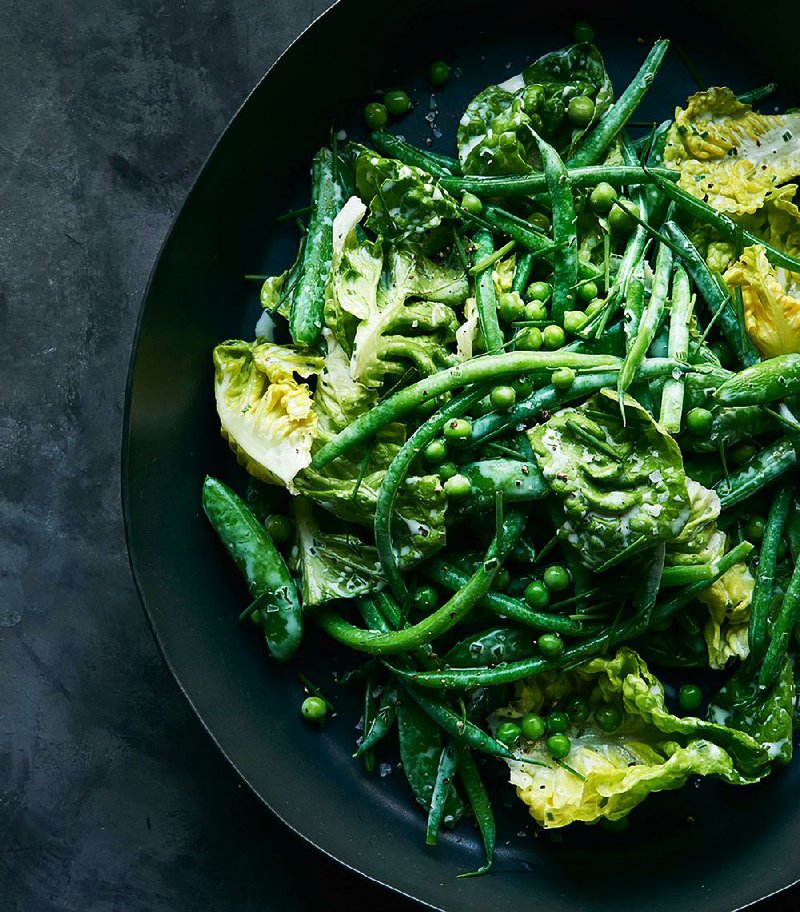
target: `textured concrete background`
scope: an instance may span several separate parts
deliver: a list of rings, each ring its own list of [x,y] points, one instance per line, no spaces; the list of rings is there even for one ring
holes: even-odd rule
[[[0,907],[6,912],[192,912],[196,910],[305,910],[344,901],[351,910],[399,912],[413,907],[333,865],[275,823],[234,777],[184,703],[156,651],[132,585],[125,552],[119,504],[119,448],[126,372],[140,297],[161,240],[213,141],[257,79],[292,38],[328,4],[323,0],[203,0],[190,3],[149,0],[1,0],[0,9],[0,498]],[[759,907],[765,912],[798,907],[796,899]]]

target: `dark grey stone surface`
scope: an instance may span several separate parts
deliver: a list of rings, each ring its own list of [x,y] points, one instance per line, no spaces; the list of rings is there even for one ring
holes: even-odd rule
[[[216,137],[249,90],[291,38],[328,5],[324,0],[200,0],[192,3],[151,0],[4,0],[0,5],[0,598],[0,908],[9,912],[191,912],[195,910],[302,910],[346,902],[348,909],[409,910],[413,907],[337,867],[277,824],[235,777],[191,714],[157,653],[130,579],[119,504],[119,451],[125,380],[140,298],[153,260],[174,214]],[[764,904],[762,912],[797,907],[795,902]]]

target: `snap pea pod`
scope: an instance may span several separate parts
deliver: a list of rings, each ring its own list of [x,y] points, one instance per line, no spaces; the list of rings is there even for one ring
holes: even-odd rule
[[[358,757],[372,751],[388,734],[394,726],[397,715],[398,693],[395,687],[387,686],[382,693],[377,707],[368,724],[365,713],[364,731],[366,733],[353,756]]]
[[[377,654],[391,654],[402,653],[426,644],[449,630],[480,602],[489,590],[496,575],[508,553],[513,547],[524,528],[526,517],[518,511],[508,511],[504,518],[501,541],[496,535],[489,547],[486,558],[464,586],[460,589],[441,607],[415,624],[397,631],[381,632],[359,628],[349,623],[330,607],[322,606],[314,609],[315,620],[331,637],[356,650]]]
[[[557,151],[536,133],[533,133],[540,154],[551,204],[553,241],[555,245],[553,253],[553,270],[551,315],[553,322],[562,325],[566,311],[574,309],[575,287],[578,281],[578,254],[576,224],[577,218],[570,180],[565,166]]]
[[[417,148],[409,144],[390,133],[383,131],[372,131],[371,136],[371,142],[377,149],[388,157],[396,159],[404,163],[421,169],[436,177],[450,176],[457,172],[453,170],[454,166],[460,172],[460,166],[456,160],[433,154]]]
[[[718,452],[721,445],[730,446],[744,440],[780,429],[780,423],[766,411],[756,405],[731,408],[713,408],[711,429],[707,437],[697,438],[686,438],[682,443],[683,448],[698,452]]]
[[[774,357],[757,363],[737,373],[715,391],[714,399],[721,404],[728,406],[743,406],[764,404],[800,394],[800,354],[791,353]]]
[[[475,296],[480,326],[485,342],[486,350],[491,353],[501,351],[505,341],[498,320],[496,295],[493,276],[491,269],[485,269],[477,276],[475,284]],[[473,266],[492,254],[494,250],[493,237],[489,231],[479,230],[474,237],[475,248]]]
[[[489,797],[474,760],[469,751],[465,751],[460,760],[458,770],[458,776],[472,810],[482,839],[486,861],[477,871],[460,874],[459,877],[478,876],[487,872],[492,866],[496,841],[496,825]]]
[[[771,626],[769,643],[757,680],[758,690],[762,692],[775,684],[780,674],[785,661],[791,635],[800,614],[800,564],[795,564],[794,569],[776,617]]]
[[[526,251],[517,257],[515,271],[512,283],[512,291],[516,292],[522,296],[527,289],[535,259],[534,255],[530,251]]]
[[[535,462],[501,458],[492,458],[460,466],[458,471],[470,480],[471,492],[464,508],[465,513],[487,511],[494,503],[498,492],[502,493],[505,505],[541,499],[549,493],[549,486]]]
[[[493,668],[441,669],[429,672],[408,672],[392,668],[398,676],[418,686],[440,689],[458,689],[512,683],[546,671],[571,669],[619,644],[641,635],[647,627],[647,616],[639,615],[609,627],[596,636],[568,648],[556,659],[537,656]],[[748,555],[754,546],[745,541],[735,546],[717,562],[712,579],[691,584],[661,605],[657,605],[652,613],[652,623],[664,622],[681,610],[700,593]]]
[[[672,251],[663,243],[659,248],[650,298],[644,310],[634,338],[628,347],[624,362],[618,376],[617,388],[621,397],[627,391],[643,361],[662,321],[668,294],[672,263]]]
[[[571,167],[594,165],[601,159],[615,138],[639,105],[652,84],[664,58],[670,41],[659,39],[654,45],[635,77],[603,118],[581,141],[567,163]]]
[[[292,298],[289,323],[292,338],[297,345],[310,346],[316,342],[322,330],[325,290],[332,257],[332,247],[333,241],[332,226],[338,207],[336,187],[334,178],[332,153],[327,149],[323,149],[315,156],[312,167],[312,208],[307,231],[305,249],[297,287]]]
[[[654,174],[654,183],[667,198],[675,202],[676,206],[688,215],[710,225],[727,239],[732,240],[740,239],[747,246],[756,244],[763,247],[768,260],[774,265],[795,272],[800,272],[800,260],[780,250],[743,227],[732,219],[671,181],[665,179],[659,174]]]
[[[547,178],[543,172],[527,175],[442,177],[439,184],[450,192],[468,192],[489,198],[524,197],[537,195],[547,190]],[[664,179],[674,181],[679,179],[679,172],[665,168],[649,168],[646,172],[642,165],[597,165],[585,167],[571,167],[567,169],[567,176],[573,188],[591,188],[602,182],[616,187],[653,184],[655,179],[651,174],[655,172]]]
[[[315,469],[322,468],[353,446],[369,438],[386,425],[403,417],[424,403],[458,387],[466,387],[474,383],[491,382],[496,383],[505,378],[540,372],[550,372],[562,366],[578,370],[620,366],[620,360],[611,356],[574,354],[561,351],[516,351],[501,354],[480,356],[454,366],[410,385],[385,399],[341,431],[318,451],[310,465]]]
[[[202,492],[202,504],[204,511],[215,531],[245,579],[251,596],[256,620],[262,626],[269,651],[278,661],[287,661],[296,651],[301,641],[303,632],[303,616],[294,581],[283,559],[265,528],[256,518],[241,498],[220,481],[206,476]]]
[[[397,706],[397,716],[400,753],[404,772],[416,800],[426,811],[430,810],[443,743],[441,728],[410,698],[406,697]],[[455,789],[451,789],[447,796],[442,823],[449,827],[454,826],[463,815],[463,803]]]
[[[673,243],[679,252],[684,264],[700,295],[704,299],[713,319],[718,320],[721,332],[740,363],[747,367],[757,362],[760,358],[748,336],[743,338],[729,291],[720,278],[712,273],[705,261],[682,229],[674,221],[670,220],[664,224],[664,233]]]
[[[586,338],[577,338],[563,348],[563,350],[589,354],[610,354],[622,357],[625,355],[625,336],[623,324],[621,320],[607,327],[599,338],[590,337]]]
[[[374,680],[372,676],[369,676],[365,685],[364,705],[362,717],[363,730],[366,730],[372,726],[376,710],[376,700],[374,690]],[[361,753],[363,765],[367,773],[373,772],[375,767],[375,759],[373,750],[368,748]]]
[[[456,771],[465,748],[464,743],[452,738],[442,750],[439,761],[435,783],[432,793],[430,809],[426,830],[426,845],[432,845],[436,844],[443,817],[447,799],[453,787]]]
[[[800,504],[796,499],[792,504],[785,530],[786,536],[793,561],[797,562],[800,561]]]
[[[792,485],[784,485],[774,498],[770,507],[760,551],[752,599],[748,635],[750,654],[747,661],[752,665],[760,663],[767,649],[770,605],[773,597],[775,575],[779,551],[792,500]]]
[[[537,654],[538,650],[535,640],[535,635],[529,628],[507,627],[493,627],[472,635],[453,646],[442,658],[442,666],[459,667],[492,666],[529,657]]]
[[[623,324],[626,341],[626,351],[629,352],[638,334],[639,328],[644,312],[644,283],[636,278],[629,283],[623,309]],[[619,375],[622,376],[622,370]]]
[[[681,266],[676,266],[673,280],[668,352],[669,357],[682,361],[686,360],[688,353],[689,329],[692,307],[691,287],[687,273]],[[668,377],[665,381],[662,392],[659,423],[668,432],[674,434],[680,432],[684,399],[684,377]]]
[[[758,453],[743,467],[717,483],[714,487],[720,498],[721,509],[726,509],[749,497],[780,477],[795,466],[798,456],[789,438],[782,438]]]

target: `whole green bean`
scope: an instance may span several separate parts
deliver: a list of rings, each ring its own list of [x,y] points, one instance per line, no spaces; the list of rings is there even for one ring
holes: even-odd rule
[[[475,284],[475,296],[479,320],[487,351],[491,353],[501,351],[505,341],[498,320],[496,295],[492,270],[486,269],[477,276]],[[490,255],[494,250],[493,237],[489,231],[479,230],[474,237],[475,248],[473,266]]]
[[[471,807],[483,842],[486,861],[477,871],[460,874],[459,877],[479,876],[487,872],[492,866],[496,841],[496,825],[489,797],[481,778],[474,760],[469,751],[465,751],[460,760],[458,770],[458,775],[468,801]]]
[[[452,167],[460,168],[457,161],[453,159],[447,159],[443,156],[437,156],[413,146],[385,131],[372,131],[371,136],[371,142],[379,151],[388,157],[396,159],[404,163],[421,169],[436,177],[451,176],[454,172]]]
[[[385,633],[406,628],[410,626],[397,603],[386,589],[372,594],[369,599],[363,600],[372,602],[374,609],[374,615],[375,623],[370,624],[371,627]],[[411,651],[410,655],[422,668],[427,670],[438,667],[438,660],[432,648],[428,643]]]
[[[800,354],[791,353],[774,357],[757,363],[737,373],[718,388],[714,394],[715,400],[725,406],[743,406],[764,404],[800,394]]]
[[[435,845],[441,825],[447,798],[454,785],[455,774],[465,747],[464,743],[452,738],[441,751],[436,779],[432,793],[431,804],[426,830],[426,845]]]
[[[668,351],[669,357],[684,362],[688,356],[689,329],[692,307],[691,287],[687,273],[681,266],[676,266],[673,282]],[[670,377],[665,380],[662,393],[659,422],[664,429],[673,434],[680,432],[683,409],[684,395],[684,377]]]
[[[521,295],[524,294],[528,286],[535,258],[531,251],[526,251],[517,257],[515,270],[512,285],[512,291],[516,292]]]
[[[586,166],[596,164],[603,156],[615,138],[625,125],[651,86],[664,58],[669,44],[667,40],[661,39],[655,43],[637,74],[619,98],[598,124],[584,137],[567,163],[569,167]]]
[[[714,573],[712,564],[696,564],[680,565],[664,568],[661,577],[661,588],[685,586],[695,582],[710,581]]]
[[[786,658],[791,635],[800,614],[800,564],[795,564],[794,569],[776,617],[771,625],[770,638],[764,659],[758,675],[757,685],[760,692],[772,687],[777,681]]]
[[[782,438],[754,455],[748,463],[725,479],[718,482],[714,487],[720,498],[722,511],[749,497],[780,477],[795,466],[798,456],[789,438]]]
[[[494,206],[486,206],[483,211],[483,215],[487,223],[493,228],[509,236],[520,245],[529,251],[535,259],[551,253],[555,246],[552,240],[543,232],[521,217]]]
[[[265,528],[257,519],[241,498],[220,481],[206,476],[202,493],[202,507],[212,526],[246,580],[250,594],[254,601],[255,618],[263,628],[267,645],[272,655],[280,661],[287,661],[296,651],[301,641],[303,632],[303,616],[294,581],[283,559]]]

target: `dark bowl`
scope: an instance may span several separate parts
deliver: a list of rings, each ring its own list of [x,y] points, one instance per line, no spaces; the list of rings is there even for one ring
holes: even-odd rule
[[[289,826],[341,863],[439,910],[642,910],[731,912],[785,887],[800,878],[800,773],[797,764],[758,786],[738,790],[711,782],[652,797],[633,816],[629,832],[616,838],[597,828],[538,835],[509,788],[499,783],[499,846],[494,873],[481,878],[457,879],[455,874],[478,866],[481,848],[468,821],[432,849],[424,845],[424,819],[413,803],[390,748],[382,758],[386,775],[367,775],[351,755],[360,706],[357,695],[333,684],[331,674],[345,664],[343,656],[312,629],[296,663],[281,667],[268,658],[261,641],[235,623],[246,594],[200,512],[200,486],[206,472],[241,486],[243,478],[220,438],[212,398],[211,348],[226,337],[251,338],[258,309],[258,286],[243,282],[244,273],[278,273],[290,261],[297,238],[291,226],[277,226],[275,217],[307,197],[309,160],[334,122],[359,135],[359,110],[376,87],[407,86],[421,104],[399,129],[413,140],[451,153],[457,118],[473,92],[518,70],[526,58],[568,42],[571,25],[577,18],[591,18],[618,90],[635,71],[650,41],[661,34],[676,39],[707,80],[743,90],[776,78],[799,99],[794,37],[799,16],[796,3],[774,3],[758,9],[746,4],[618,4],[602,13],[589,4],[431,2],[377,3],[372,0],[342,0],[305,32],[261,81],[218,142],[164,242],[145,297],[130,371],[123,459],[123,497],[131,564],[156,639],[185,696],[222,752],[259,798]],[[672,54],[638,117],[663,117],[696,86],[678,54]],[[300,669],[332,696],[338,712],[321,734],[300,723]],[[424,119],[430,105],[424,77],[428,61],[443,56],[462,71],[437,95],[438,113],[433,126]]]

